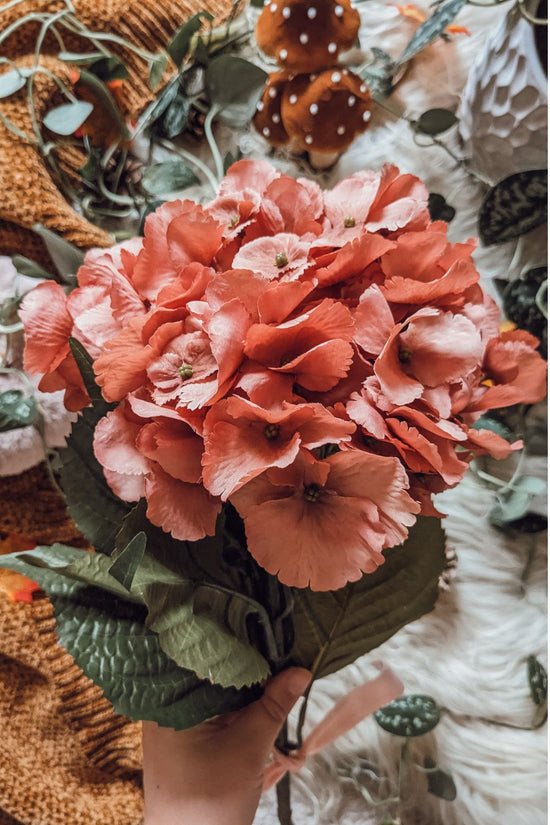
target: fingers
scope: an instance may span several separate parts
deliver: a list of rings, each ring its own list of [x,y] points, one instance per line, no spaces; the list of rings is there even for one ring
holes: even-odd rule
[[[270,680],[267,684],[262,698],[247,708],[247,716],[246,723],[251,725],[255,736],[262,739],[268,748],[272,745],[289,713],[296,702],[305,691],[311,679],[310,672],[302,668],[290,668]]]

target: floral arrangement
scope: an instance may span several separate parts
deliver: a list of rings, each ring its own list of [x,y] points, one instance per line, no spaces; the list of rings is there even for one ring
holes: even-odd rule
[[[475,243],[449,244],[444,223],[430,221],[425,186],[389,164],[380,172],[358,172],[324,193],[312,180],[286,178],[265,162],[240,161],[230,168],[215,199],[201,206],[187,200],[165,203],[147,218],[144,237],[89,253],[78,274],[79,287],[68,295],[58,283],[43,282],[25,297],[20,311],[26,332],[25,369],[42,375],[41,390],[64,389],[67,408],[84,411],[67,449],[63,480],[72,514],[100,553],[88,554],[71,548],[15,554],[25,571],[38,563],[145,604],[148,626],[169,658],[196,676],[229,689],[255,685],[290,658],[323,674],[350,661],[432,606],[444,555],[431,495],[459,482],[474,455],[505,456],[520,445],[474,425],[485,410],[544,397],[545,363],[536,351],[537,339],[521,330],[499,334],[497,305],[481,291],[471,256]],[[363,621],[364,594],[382,581],[400,605],[380,636],[365,624],[360,641],[341,622],[339,591],[354,595],[346,605],[355,626]],[[327,657],[323,639],[309,639],[296,616],[336,609],[344,649]],[[179,726],[200,721],[195,714],[168,722]],[[132,712],[159,719],[157,710],[141,708]],[[207,700],[202,718],[219,710]],[[405,585],[393,564],[412,577]],[[251,615],[263,632],[251,631]],[[177,634],[189,622],[193,633]],[[228,662],[227,644],[236,655]]]

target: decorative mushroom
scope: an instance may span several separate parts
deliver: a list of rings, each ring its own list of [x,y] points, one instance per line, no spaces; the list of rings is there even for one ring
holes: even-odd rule
[[[333,164],[341,153],[368,127],[371,115],[372,100],[369,90],[361,78],[346,69],[336,67],[306,78],[305,86],[303,76],[297,76],[287,83],[282,96],[281,109],[281,120],[293,144],[303,151],[308,151],[311,164],[318,168],[325,168]]]
[[[282,70],[271,74],[254,118],[254,126],[270,144],[276,147],[284,147],[293,152],[308,152],[311,164],[318,168],[325,168],[333,164],[354,139],[368,127],[371,114],[372,99],[369,90],[361,78],[337,63],[338,52],[355,44],[360,24],[359,14],[350,6],[350,0],[335,2],[331,0],[278,0],[265,4],[256,27],[257,42],[265,53],[276,58]]]
[[[256,38],[259,46],[265,54],[276,59],[277,63],[288,72],[298,73],[319,70],[337,62],[339,53],[352,47],[357,39],[360,23],[359,13],[351,7],[350,0],[339,0],[335,3],[331,0],[275,0],[265,4],[256,24]]]

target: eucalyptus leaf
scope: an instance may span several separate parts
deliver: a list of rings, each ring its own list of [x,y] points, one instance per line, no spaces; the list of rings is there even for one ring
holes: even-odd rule
[[[522,477],[515,480],[513,488],[497,494],[497,501],[491,510],[490,517],[491,523],[500,527],[524,517],[529,509],[533,498],[546,492],[547,487],[545,482],[535,477]]]
[[[217,117],[229,125],[235,127],[243,126],[250,121],[254,114],[256,106],[264,87],[268,75],[260,67],[238,56],[223,54],[211,60],[206,71],[206,83],[209,100],[211,105],[216,111]]]
[[[432,609],[437,598],[439,577],[445,566],[444,535],[439,519],[420,516],[403,545],[384,551],[385,561],[375,572],[363,575],[361,579],[339,590],[330,592],[314,592],[306,590],[295,590],[294,624],[295,628],[295,642],[292,651],[292,663],[308,668],[316,667],[315,676],[322,677],[338,670],[384,642],[402,627]]]
[[[514,174],[497,183],[485,196],[479,215],[478,229],[482,242],[486,245],[502,243],[523,235],[547,221],[547,170],[532,170]]]
[[[188,55],[192,38],[202,27],[203,20],[210,22],[214,20],[213,15],[208,12],[202,11],[194,15],[178,29],[170,41],[167,47],[168,54],[179,69],[183,62]]]
[[[138,134],[145,128],[150,126],[161,117],[168,107],[178,94],[179,86],[178,76],[176,76],[169,81],[156,98],[152,101],[139,118],[135,133]]]
[[[499,420],[493,418],[487,415],[482,415],[477,421],[472,424],[472,429],[479,430],[489,430],[495,433],[510,442],[516,441],[515,435],[512,431],[506,424]]]
[[[103,174],[103,170],[101,164],[101,152],[93,147],[88,156],[86,163],[79,170],[80,174],[84,180],[92,182],[97,181]]]
[[[0,99],[7,98],[21,89],[25,86],[28,77],[30,73],[28,70],[20,69],[15,69],[0,75]]]
[[[176,96],[168,106],[161,119],[158,119],[157,132],[171,140],[181,134],[188,126],[191,107],[191,102],[183,90],[178,88]]]
[[[100,687],[117,712],[133,719],[146,719],[177,730],[188,728],[209,718],[241,708],[261,695],[261,688],[241,690],[227,689],[199,680],[194,673],[177,666],[161,649],[158,636],[145,627],[146,610],[143,606],[100,588],[65,577],[45,567],[20,566],[14,554],[0,556],[0,567],[24,570],[48,593],[54,605],[59,641],[68,650],[84,673]]]
[[[88,67],[88,71],[96,76],[105,83],[115,80],[125,80],[129,75],[128,70],[122,61],[117,57],[113,55],[109,56],[102,56],[98,59],[93,61]]]
[[[63,239],[61,236],[41,225],[37,223],[33,227],[34,232],[38,235],[44,243],[50,256],[58,271],[65,283],[75,284],[75,275],[85,259],[82,251],[72,244]]]
[[[51,131],[57,134],[65,136],[72,135],[87,119],[93,110],[94,107],[92,103],[85,101],[74,101],[70,103],[63,104],[52,109],[47,112],[43,119],[43,124]]]
[[[12,263],[17,271],[24,276],[35,278],[56,280],[55,275],[50,272],[36,262],[22,255],[16,254],[11,259]]]
[[[166,70],[168,63],[168,58],[166,54],[162,53],[155,56],[149,63],[149,82],[151,89],[155,90],[159,85]]]
[[[374,713],[375,719],[379,726],[393,735],[404,737],[414,737],[423,735],[435,728],[440,719],[440,711],[433,697],[421,694],[410,694],[398,698]]]
[[[427,776],[428,792],[437,797],[449,801],[453,801],[457,795],[457,790],[452,775],[447,771],[437,767],[436,763],[429,757],[426,757],[424,761],[424,767],[429,771]]]
[[[25,396],[21,390],[14,389],[10,389],[0,393],[0,432],[5,432],[31,425],[38,417],[38,409],[36,401],[33,396]]]
[[[438,6],[434,13],[418,28],[405,48],[398,61],[399,63],[403,63],[409,60],[444,33],[445,29],[454,19],[466,3],[466,0],[448,0]]]
[[[454,113],[450,110],[442,108],[434,108],[423,113],[415,123],[414,121],[413,128],[417,131],[427,135],[434,136],[445,132],[457,123],[458,119]]]
[[[534,656],[529,656],[527,663],[527,670],[529,686],[533,701],[536,705],[540,705],[547,700],[548,692],[548,681],[546,669]]]
[[[183,160],[176,158],[159,163],[146,167],[142,174],[141,184],[152,195],[165,195],[172,192],[175,192],[200,183],[200,181],[194,172]]]

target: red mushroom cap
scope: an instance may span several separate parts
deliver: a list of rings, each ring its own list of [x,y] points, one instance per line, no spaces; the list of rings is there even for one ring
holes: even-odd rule
[[[304,151],[320,153],[341,153],[350,145],[357,135],[365,131],[369,124],[371,114],[372,100],[367,86],[361,78],[346,69],[336,66],[317,75],[298,75],[284,87],[281,109],[282,121],[289,137],[299,143]]]
[[[283,92],[290,78],[286,72],[278,72],[270,75],[261,99],[257,105],[257,110],[253,120],[254,126],[259,133],[274,146],[282,146],[289,143],[289,137],[283,124],[281,114],[281,105]]]
[[[259,46],[265,54],[276,59],[281,67],[290,72],[307,72],[327,67],[335,63],[339,52],[351,48],[356,41],[360,25],[360,17],[358,12],[352,8],[349,0],[274,0],[265,5],[258,19],[256,27],[256,38]]]

